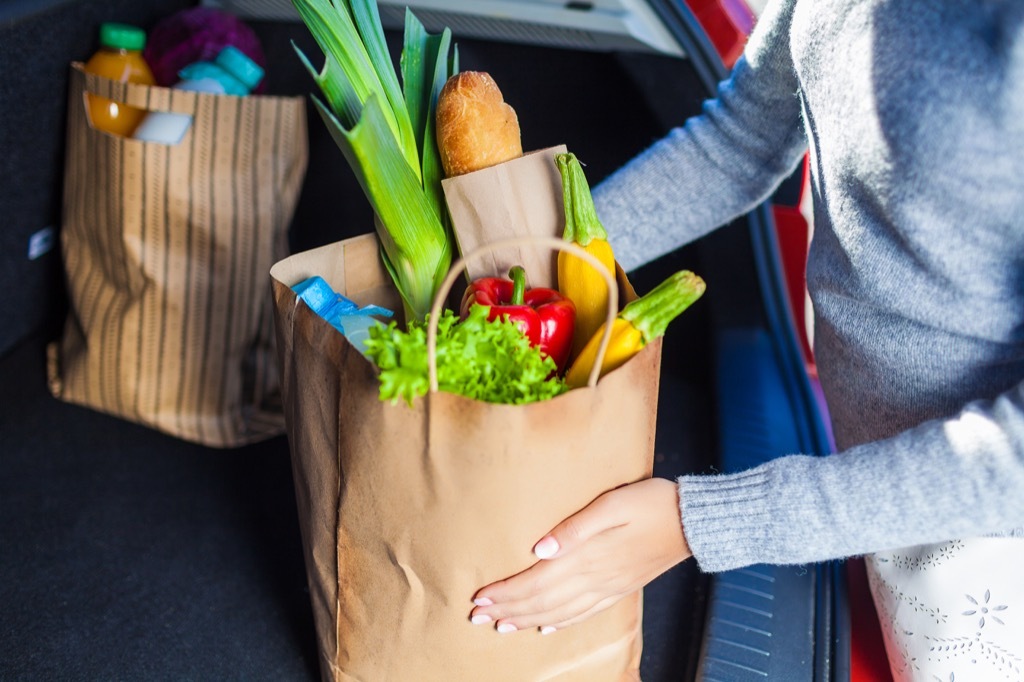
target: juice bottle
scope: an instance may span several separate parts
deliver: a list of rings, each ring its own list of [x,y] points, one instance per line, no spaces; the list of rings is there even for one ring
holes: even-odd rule
[[[85,71],[123,82],[131,82],[151,85],[155,83],[153,75],[142,54],[146,39],[146,33],[137,27],[115,23],[105,23],[100,26],[100,48],[84,65]],[[88,98],[90,119],[94,128],[125,137],[129,137],[147,112],[89,93]]]

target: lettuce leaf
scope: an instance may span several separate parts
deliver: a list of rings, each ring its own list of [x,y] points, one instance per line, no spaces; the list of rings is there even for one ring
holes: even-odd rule
[[[491,403],[523,404],[552,398],[567,390],[563,380],[557,377],[555,362],[532,346],[514,322],[503,320],[487,321],[489,307],[473,306],[464,322],[451,310],[443,311],[438,325],[437,362],[439,390]],[[411,406],[414,399],[427,393],[429,388],[426,341],[427,322],[410,323],[407,331],[401,331],[395,322],[371,328],[364,347],[366,354],[380,369],[380,399],[394,403],[403,398]]]

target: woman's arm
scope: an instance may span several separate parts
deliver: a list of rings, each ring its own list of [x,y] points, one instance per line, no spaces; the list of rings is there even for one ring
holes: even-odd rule
[[[473,623],[496,623],[500,633],[537,626],[547,631],[576,623],[611,605],[692,554],[703,571],[716,572],[758,563],[795,564],[847,557],[872,551],[989,534],[1005,534],[1024,525],[1024,382],[992,401],[972,403],[953,418],[928,422],[889,439],[868,443],[828,457],[785,456],[740,474],[680,477],[677,487],[663,479],[649,479],[608,492],[552,530],[533,549],[539,561],[523,573],[484,587],[474,596]]]
[[[806,150],[797,82],[790,54],[789,32],[793,0],[781,0],[767,6],[730,78],[719,85],[716,98],[705,103],[701,114],[675,129],[593,189],[598,213],[608,230],[619,263],[629,271],[707,233],[757,206],[794,170]]]
[[[873,551],[990,534],[1005,534],[1024,525],[1024,388],[1024,381],[991,401],[973,402],[952,418],[929,421],[888,439],[867,443],[828,457],[789,456],[777,459],[742,474],[680,477],[679,481],[681,512],[689,545],[703,571],[720,571],[755,563],[796,564],[851,556]]]

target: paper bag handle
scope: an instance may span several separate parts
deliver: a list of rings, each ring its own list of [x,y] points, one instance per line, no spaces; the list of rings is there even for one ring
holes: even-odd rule
[[[436,356],[437,334],[441,309],[454,283],[472,259],[499,249],[529,245],[548,247],[554,250],[568,252],[584,261],[593,267],[600,273],[609,289],[608,308],[600,345],[588,378],[587,387],[596,386],[611,337],[613,323],[618,311],[618,288],[614,278],[597,258],[575,244],[556,237],[522,236],[498,241],[481,246],[456,260],[442,283],[431,308],[427,331],[427,353],[429,385],[431,394],[439,391],[437,375]]]

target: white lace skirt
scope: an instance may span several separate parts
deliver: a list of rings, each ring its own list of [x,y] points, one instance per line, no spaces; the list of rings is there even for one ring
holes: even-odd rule
[[[891,669],[896,682],[919,682],[1024,681],[1024,538],[974,538],[876,553],[865,557],[868,579],[879,618]]]

